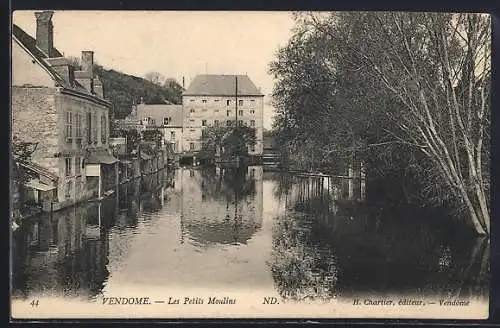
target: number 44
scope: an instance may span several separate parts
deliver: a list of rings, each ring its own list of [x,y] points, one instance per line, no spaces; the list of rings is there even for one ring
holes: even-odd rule
[[[32,300],[30,303],[31,306],[34,307],[38,307],[39,303],[39,301],[37,298],[36,300]]]

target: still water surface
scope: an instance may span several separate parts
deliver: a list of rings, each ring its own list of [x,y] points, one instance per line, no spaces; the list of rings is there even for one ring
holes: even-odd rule
[[[14,232],[12,252],[12,296],[17,299],[40,297],[71,297],[91,300],[101,296],[117,295],[126,290],[210,289],[219,290],[234,288],[262,290],[270,295],[279,295],[283,301],[346,299],[368,295],[401,295],[455,298],[488,297],[489,243],[464,233],[453,233],[435,224],[429,214],[409,207],[393,206],[387,209],[380,205],[376,213],[348,199],[344,181],[304,178],[282,173],[265,172],[262,167],[251,167],[244,170],[232,170],[180,168],[168,174],[163,172],[122,185],[114,196],[101,203],[89,203],[65,210],[32,218]]]

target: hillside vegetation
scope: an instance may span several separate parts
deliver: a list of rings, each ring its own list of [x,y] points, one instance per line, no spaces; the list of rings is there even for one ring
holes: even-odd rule
[[[131,111],[134,100],[137,104],[143,98],[144,103],[149,104],[163,104],[167,103],[176,104],[181,104],[182,87],[176,83],[174,84],[170,83],[165,86],[155,84],[142,78],[126,74],[110,69],[106,69],[99,65],[95,65],[95,71],[102,81],[105,98],[113,104],[114,113],[114,117],[118,119],[125,118]]]

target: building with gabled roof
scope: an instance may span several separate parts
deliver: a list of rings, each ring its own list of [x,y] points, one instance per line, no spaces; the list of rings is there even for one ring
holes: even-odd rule
[[[77,70],[53,45],[53,36],[52,11],[35,12],[36,22],[36,38],[32,37],[15,24],[12,29],[12,83],[11,89],[12,111],[12,134],[23,142],[35,142],[37,146],[31,157],[35,174],[39,174],[39,180],[28,184],[33,187],[49,184],[45,191],[51,191],[47,198],[40,201],[44,209],[52,208],[54,210],[71,205],[94,196],[99,197],[106,189],[110,189],[117,177],[108,177],[116,174],[116,160],[109,151],[109,110],[112,104],[104,99],[102,84],[94,72],[93,51],[82,51],[82,68]]]
[[[211,126],[239,126],[243,125],[254,127],[256,131],[257,144],[248,151],[250,155],[259,156],[263,153],[263,100],[264,96],[259,89],[247,75],[223,75],[203,74],[195,77],[182,96],[185,116],[184,133],[184,143],[183,150],[197,153],[201,149],[202,141],[202,129]]]
[[[183,150],[183,135],[184,113],[182,105],[158,104],[148,104],[140,103],[136,109],[136,119],[142,129],[149,129],[153,128],[162,131],[164,143],[167,145],[167,149],[171,149],[175,153],[181,153]]]
[[[197,75],[190,84],[187,90],[182,94],[186,96],[235,96],[236,88],[235,82],[237,77],[238,83],[238,87],[237,94],[241,96],[263,96],[260,91],[247,75],[226,75],[205,74],[201,75]]]

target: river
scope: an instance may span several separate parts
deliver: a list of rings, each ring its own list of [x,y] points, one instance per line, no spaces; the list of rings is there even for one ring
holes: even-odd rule
[[[450,233],[427,213],[414,208],[379,206],[376,214],[361,202],[349,201],[343,181],[321,180],[268,171],[257,165],[243,170],[208,168],[181,168],[169,173],[162,171],[143,180],[137,180],[120,186],[115,194],[103,202],[91,202],[50,214],[45,214],[29,219],[12,236],[12,298],[18,300],[62,298],[90,302],[104,296],[122,295],[134,291],[165,293],[176,290],[251,290],[278,298],[283,302],[311,302],[338,299],[350,302],[357,297],[395,295],[403,297],[460,299],[477,298],[487,299],[489,287],[489,242],[461,232]]]

